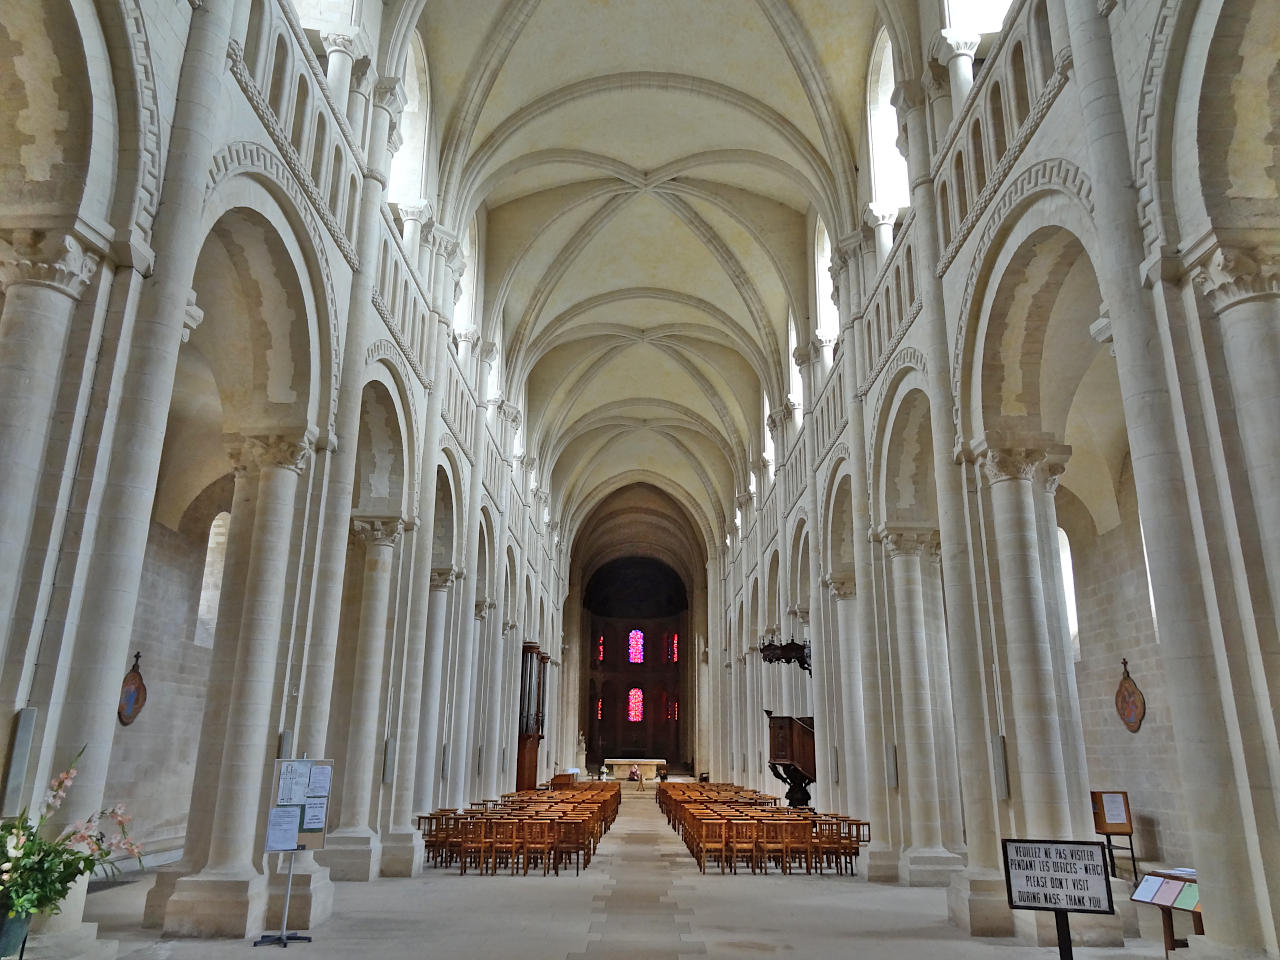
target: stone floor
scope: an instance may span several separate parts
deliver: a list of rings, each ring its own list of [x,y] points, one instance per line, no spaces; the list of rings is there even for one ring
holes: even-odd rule
[[[810,960],[952,960],[1057,957],[1057,948],[1029,948],[1006,940],[968,940],[946,922],[944,892],[865,883],[845,876],[702,875],[653,802],[653,792],[637,793],[624,788],[622,812],[587,870],[579,876],[493,877],[429,869],[421,879],[338,885],[334,917],[314,932],[315,942],[293,946],[299,957],[323,960],[363,957],[384,960],[480,960],[517,957],[527,960],[679,960],[686,957],[725,960],[774,956]],[[138,926],[147,880],[91,894],[88,919],[99,922],[101,935],[120,941],[119,960],[210,960],[246,956],[246,942],[164,940]],[[1079,960],[1152,960],[1163,956],[1161,945],[1149,940],[1131,940],[1125,949],[1075,949]],[[1187,956],[1204,956],[1193,947]]]

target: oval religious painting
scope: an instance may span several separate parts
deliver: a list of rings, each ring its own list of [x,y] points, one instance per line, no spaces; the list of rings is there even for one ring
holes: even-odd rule
[[[135,653],[133,666],[128,672],[123,680],[117,714],[120,725],[129,726],[137,717],[145,705],[147,697],[147,689],[140,670],[139,664],[141,653]]]
[[[1117,712],[1127,729],[1132,733],[1138,732],[1145,716],[1145,700],[1140,690],[1131,677],[1127,668],[1127,659],[1122,660],[1123,674],[1116,693],[1115,700]]]

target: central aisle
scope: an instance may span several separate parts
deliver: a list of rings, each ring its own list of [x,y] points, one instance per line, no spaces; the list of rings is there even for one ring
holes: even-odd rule
[[[586,871],[545,877],[482,876],[428,868],[420,879],[336,884],[334,917],[314,932],[315,943],[297,945],[287,956],[302,960],[565,960],[674,960],[785,957],[794,960],[951,960],[1057,958],[1057,948],[1028,948],[1005,941],[969,940],[946,922],[945,890],[869,884],[847,876],[721,874],[715,867],[704,877],[655,804],[652,788],[641,792],[624,783],[620,813]],[[100,923],[101,936],[120,940],[118,960],[270,960],[275,948],[251,951],[244,941],[165,941],[139,924],[149,878],[90,895],[86,919]],[[1078,960],[1156,960],[1163,951],[1151,941],[1131,941],[1127,950],[1075,948]]]

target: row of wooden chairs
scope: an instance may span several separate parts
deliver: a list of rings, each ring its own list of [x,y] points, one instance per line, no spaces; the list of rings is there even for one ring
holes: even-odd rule
[[[496,873],[501,866],[527,876],[530,866],[542,866],[544,876],[572,862],[576,873],[587,866],[600,841],[616,817],[621,800],[618,784],[594,784],[580,788],[504,795],[503,800],[473,803],[468,811],[442,810],[417,816],[428,860],[434,867],[448,867],[457,862],[461,874],[473,867],[483,873]]]
[[[740,864],[750,865],[751,871],[767,873],[772,864],[787,874],[803,862],[806,873],[823,872],[828,868],[856,875],[860,846],[871,841],[869,822],[832,814],[819,814],[807,809],[776,808],[767,801],[773,798],[732,785],[718,784],[660,784],[657,801],[673,828],[680,834],[704,874],[709,860],[735,874]]]

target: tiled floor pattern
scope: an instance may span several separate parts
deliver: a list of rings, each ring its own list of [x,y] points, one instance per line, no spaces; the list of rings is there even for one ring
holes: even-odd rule
[[[751,960],[758,957],[803,960],[1047,960],[1057,956],[1057,948],[1030,948],[1007,941],[968,939],[946,922],[944,891],[873,884],[838,876],[723,875],[713,868],[704,878],[655,806],[652,792],[625,791],[622,812],[588,868],[580,876],[492,877],[430,869],[419,879],[336,885],[334,917],[314,932],[314,943],[293,945],[287,955],[298,960],[594,960]],[[147,880],[94,893],[89,900],[89,919],[100,922],[102,935],[120,941],[119,960],[215,960],[274,957],[278,947],[251,949],[245,941],[168,941],[138,927]],[[1140,939],[1121,949],[1076,949],[1077,960],[1154,960],[1164,955],[1158,943]],[[1206,952],[1193,945],[1186,960],[1205,960]]]

